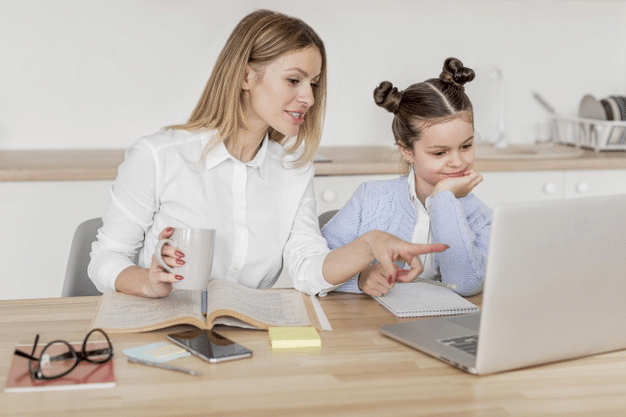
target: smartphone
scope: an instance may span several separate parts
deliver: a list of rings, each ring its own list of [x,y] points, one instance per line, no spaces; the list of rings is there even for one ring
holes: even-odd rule
[[[168,334],[167,339],[186,349],[193,354],[208,362],[215,363],[231,360],[246,358],[252,356],[252,351],[210,330],[197,329],[178,333]]]

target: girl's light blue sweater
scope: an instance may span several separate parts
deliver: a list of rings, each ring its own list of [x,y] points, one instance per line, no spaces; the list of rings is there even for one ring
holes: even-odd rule
[[[449,190],[435,194],[429,198],[429,211],[432,242],[448,244],[449,248],[443,252],[434,254],[434,267],[440,273],[442,281],[456,285],[456,290],[460,295],[467,296],[479,293],[483,288],[491,222],[491,210],[473,194],[457,199]],[[346,205],[323,227],[322,233],[331,249],[342,246],[371,230],[381,230],[410,242],[416,222],[416,211],[410,199],[406,175],[396,179],[366,182],[360,185]],[[356,275],[336,290],[347,292],[360,292]]]

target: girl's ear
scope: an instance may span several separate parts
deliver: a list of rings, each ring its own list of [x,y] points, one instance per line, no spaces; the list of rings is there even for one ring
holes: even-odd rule
[[[398,148],[402,156],[406,161],[410,163],[413,159],[413,150],[398,144]]]

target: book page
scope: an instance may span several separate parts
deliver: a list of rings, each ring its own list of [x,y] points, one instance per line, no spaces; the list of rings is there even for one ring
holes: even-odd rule
[[[253,289],[223,280],[210,281],[208,288],[208,297],[207,301],[209,312],[220,310],[230,310],[251,318],[270,326],[310,326],[310,322],[301,293],[295,290],[269,290]]]
[[[233,317],[225,316],[218,316],[213,321],[213,326],[221,325],[233,327],[237,327],[247,329],[254,329],[259,330],[259,327],[254,326],[239,319]]]
[[[476,306],[450,289],[423,282],[411,282],[409,283],[398,283],[385,295],[374,298],[398,317],[409,317],[432,316],[464,314],[480,311]]]
[[[137,329],[146,328],[171,321],[173,319],[183,317],[195,317],[204,323],[200,304],[201,296],[201,290],[175,290],[165,297],[159,298],[149,298],[121,293],[103,293],[95,319],[91,326],[93,328],[116,329]]]

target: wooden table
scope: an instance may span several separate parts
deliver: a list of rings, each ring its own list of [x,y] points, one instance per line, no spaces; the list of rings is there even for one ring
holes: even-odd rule
[[[201,378],[128,363],[121,350],[163,340],[168,330],[140,334],[112,335],[117,387],[102,389],[0,394],[0,415],[5,416],[189,416],[454,416],[576,416],[626,415],[626,352],[618,352],[483,377],[466,374],[379,334],[378,326],[399,321],[369,296],[349,294],[332,294],[320,300],[334,331],[321,332],[322,348],[318,353],[271,353],[266,332],[222,327],[219,332],[255,351],[253,358],[218,364],[209,364],[190,356],[170,362],[203,372]],[[16,343],[32,343],[36,333],[40,333],[43,341],[55,339],[81,340],[86,332],[98,299],[94,297],[0,301],[0,376],[3,387]],[[479,305],[480,296],[469,299]]]

